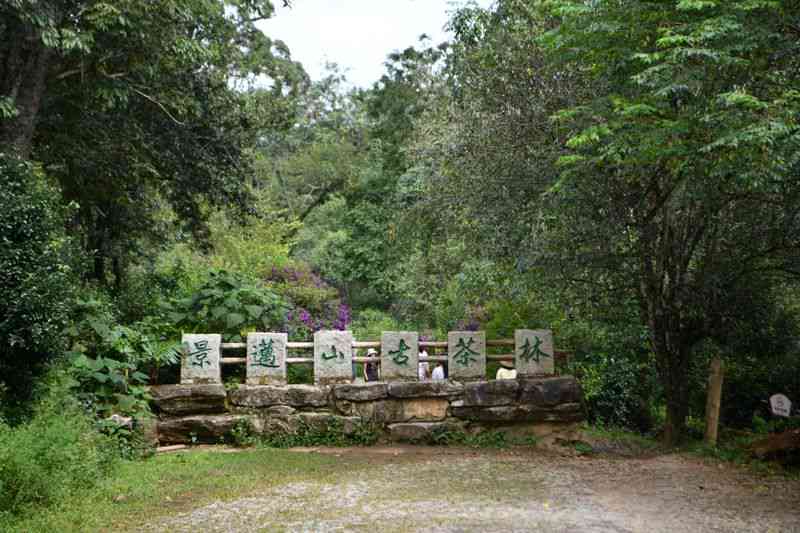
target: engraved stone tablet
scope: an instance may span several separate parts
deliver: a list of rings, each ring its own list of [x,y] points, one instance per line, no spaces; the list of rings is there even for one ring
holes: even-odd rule
[[[247,334],[247,354],[246,383],[253,385],[280,385],[286,383],[286,350],[288,339],[288,333],[264,333],[257,332]]]
[[[539,374],[554,374],[554,354],[552,334],[551,330],[515,330],[515,367],[519,376],[527,376]]]
[[[478,380],[485,379],[486,373],[486,350],[485,331],[450,331],[448,335],[448,378],[455,380]]]
[[[419,337],[418,332],[382,332],[381,341],[381,379],[385,381],[409,381],[418,379]]]
[[[791,402],[788,397],[782,394],[776,394],[770,397],[770,402],[771,412],[776,416],[789,417],[791,413]]]
[[[221,383],[220,358],[221,334],[183,334],[182,342],[181,384]]]
[[[352,372],[352,347],[353,339],[351,331],[322,330],[314,333],[314,378],[315,384],[349,383],[353,379]]]

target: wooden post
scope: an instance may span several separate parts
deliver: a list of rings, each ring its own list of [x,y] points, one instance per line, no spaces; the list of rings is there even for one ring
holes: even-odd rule
[[[707,393],[706,414],[705,443],[712,446],[716,446],[718,434],[719,417],[721,402],[721,396],[724,373],[721,359],[716,357],[711,360]]]

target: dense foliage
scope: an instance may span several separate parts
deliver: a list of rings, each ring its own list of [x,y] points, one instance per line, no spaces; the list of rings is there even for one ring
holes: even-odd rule
[[[589,418],[598,424],[658,432],[673,443],[703,414],[708,361],[720,355],[728,368],[722,403],[722,423],[739,427],[777,428],[765,411],[765,399],[779,391],[800,403],[800,308],[797,289],[800,260],[800,5],[797,0],[674,1],[499,0],[488,10],[470,4],[451,14],[452,42],[432,44],[424,35],[416,46],[388,54],[383,76],[370,88],[353,88],[335,64],[322,80],[309,81],[284,44],[259,32],[256,23],[274,12],[268,0],[65,1],[41,2],[14,0],[0,6],[0,232],[0,514],[25,513],[27,504],[49,503],[102,475],[114,455],[134,456],[135,435],[149,415],[147,384],[175,380],[181,333],[215,331],[235,343],[254,330],[285,330],[292,340],[307,340],[319,329],[352,329],[358,338],[377,338],[383,330],[418,330],[424,338],[440,338],[453,329],[484,329],[490,337],[511,338],[516,327],[549,328],[570,358],[564,369],[582,380]],[[36,382],[49,366],[58,376],[59,404]],[[288,381],[308,382],[311,368],[293,364]],[[134,417],[136,431],[109,421],[112,414]]]
[[[66,211],[59,201],[59,192],[33,164],[0,153],[0,286],[3,296],[0,306],[0,401],[8,411],[19,400],[29,399],[33,380],[42,370],[46,363],[67,347],[62,331],[67,326],[75,278],[74,261],[70,253],[70,243],[64,230]]]

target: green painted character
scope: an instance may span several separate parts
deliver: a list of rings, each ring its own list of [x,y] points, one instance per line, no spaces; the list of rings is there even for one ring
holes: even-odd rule
[[[401,366],[408,366],[409,356],[404,353],[411,348],[405,343],[404,339],[401,339],[397,350],[391,351],[388,352],[394,363]]]
[[[528,362],[534,361],[538,364],[540,363],[540,359],[549,357],[549,355],[539,349],[543,341],[538,337],[534,337],[536,343],[531,347],[530,338],[526,338],[525,342],[522,347],[522,351],[521,358]]]
[[[254,366],[259,366],[273,368],[277,368],[280,366],[277,364],[276,355],[274,349],[274,339],[269,339],[269,343],[262,338],[253,355]]]
[[[208,353],[211,351],[207,340],[202,340],[193,343],[195,349],[189,353],[190,366],[203,368],[207,365],[210,367],[211,363],[208,359]]]
[[[337,355],[340,360],[344,360],[344,355],[342,351],[337,352],[335,345],[331,345],[331,353],[323,352],[321,355],[322,359],[327,361],[336,359]]]
[[[468,366],[473,362],[478,361],[473,357],[479,355],[478,353],[470,348],[474,343],[474,339],[470,337],[468,342],[465,343],[465,338],[460,338],[456,346],[457,350],[456,354],[454,356],[454,361],[463,366]]]

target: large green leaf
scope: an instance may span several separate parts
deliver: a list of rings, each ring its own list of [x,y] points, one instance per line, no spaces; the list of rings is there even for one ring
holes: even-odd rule
[[[237,313],[232,313],[226,316],[226,327],[230,329],[236,328],[242,325],[246,320],[244,315]]]

